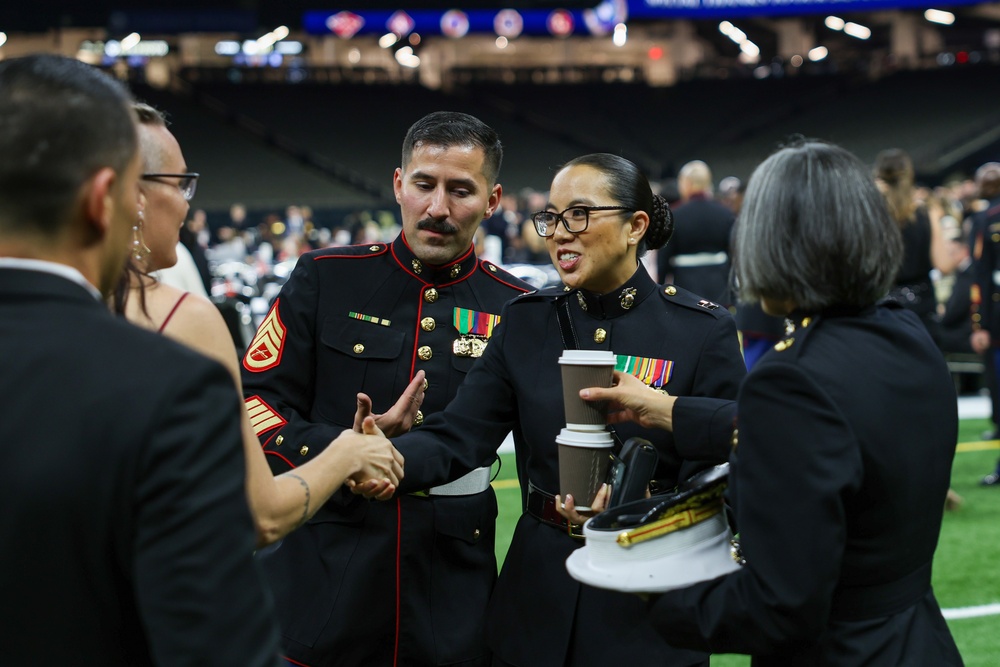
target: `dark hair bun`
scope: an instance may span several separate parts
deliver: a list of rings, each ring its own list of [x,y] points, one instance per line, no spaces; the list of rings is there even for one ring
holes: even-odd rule
[[[674,228],[673,214],[665,198],[659,195],[653,195],[653,205],[650,214],[650,224],[644,236],[647,247],[652,250],[663,247],[671,238]]]

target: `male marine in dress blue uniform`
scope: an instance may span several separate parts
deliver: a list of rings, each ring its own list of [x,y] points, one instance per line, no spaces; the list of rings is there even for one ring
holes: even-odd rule
[[[403,214],[403,233],[391,243],[319,250],[303,255],[244,357],[244,387],[252,421],[275,471],[287,470],[309,460],[339,432],[351,427],[359,390],[369,395],[376,411],[390,407],[420,369],[426,372],[426,393],[414,426],[419,429],[423,416],[443,409],[485,348],[505,302],[527,290],[527,286],[493,264],[477,259],[470,241],[477,226],[496,209],[500,193],[494,171],[480,146],[463,135],[435,135],[440,128],[474,126],[485,133],[486,156],[498,142],[490,129],[465,115],[440,113],[421,120],[411,149],[393,181]],[[388,503],[370,502],[342,489],[307,523],[261,560],[275,594],[288,662],[316,667],[323,665],[488,665],[483,638],[484,611],[497,576],[494,549],[496,498],[489,484],[491,456],[478,462],[480,468],[453,485],[398,496]]]

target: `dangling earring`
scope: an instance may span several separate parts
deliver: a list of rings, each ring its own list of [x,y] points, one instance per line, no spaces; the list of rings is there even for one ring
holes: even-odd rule
[[[140,209],[138,212],[137,218],[132,228],[133,233],[132,248],[132,257],[137,261],[141,261],[147,257],[151,252],[144,242],[143,234],[144,212]]]

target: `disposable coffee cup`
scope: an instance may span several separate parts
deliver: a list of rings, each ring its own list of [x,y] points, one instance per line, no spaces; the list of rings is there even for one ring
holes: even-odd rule
[[[559,359],[562,378],[565,418],[568,427],[573,430],[590,431],[604,431],[606,427],[607,401],[585,401],[579,397],[579,390],[590,387],[610,387],[617,358],[613,352],[593,350],[565,350]]]
[[[610,431],[576,431],[564,427],[556,438],[558,449],[560,480],[560,494],[564,500],[568,494],[573,496],[577,511],[589,511],[596,495],[602,485],[606,480],[610,462],[613,443]]]

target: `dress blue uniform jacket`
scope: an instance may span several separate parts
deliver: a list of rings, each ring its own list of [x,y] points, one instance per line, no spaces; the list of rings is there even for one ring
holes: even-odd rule
[[[738,442],[731,456],[729,499],[734,509],[746,565],[734,574],[661,595],[651,607],[652,621],[674,645],[717,652],[753,654],[753,665],[806,666],[904,665],[937,667],[963,664],[930,587],[932,558],[937,544],[957,436],[957,400],[945,361],[916,315],[891,304],[859,310],[830,311],[810,318],[798,317],[799,328],[763,357],[746,378],[738,399]]]
[[[392,243],[324,249],[304,254],[244,356],[243,384],[252,422],[276,473],[308,462],[342,431],[352,426],[358,391],[370,395],[376,414],[392,406],[418,370],[425,369],[428,386],[421,409],[424,416],[445,408],[477,358],[455,354],[455,309],[496,316],[508,300],[525,292],[528,286],[492,264],[477,259],[472,248],[454,262],[436,267],[419,262],[401,235]],[[389,502],[370,502],[342,488],[308,523],[260,558],[274,591],[286,656],[304,665],[481,665],[489,659],[483,641],[483,612],[496,579],[495,540],[496,497],[491,487],[476,495],[441,497],[402,495]],[[492,463],[492,451],[478,459],[476,466]],[[477,433],[463,433],[462,439],[476,439]]]
[[[492,454],[508,432],[513,431],[522,494],[530,484],[551,495],[559,492],[558,459],[555,438],[565,423],[558,358],[565,349],[557,316],[557,305],[567,298],[579,348],[672,362],[672,371],[662,389],[674,395],[734,399],[745,372],[732,317],[725,309],[673,286],[658,287],[641,267],[625,285],[603,296],[581,291],[550,290],[523,296],[509,303],[480,363],[472,369],[454,400],[445,410],[429,417],[423,427],[393,440],[406,459],[406,475],[401,488],[412,490],[456,478]],[[569,578],[564,562],[570,553],[584,544],[561,529],[541,522],[526,511],[520,518],[487,614],[488,645],[502,662],[522,666],[606,667],[612,664],[650,666],[708,664],[704,653],[673,649],[650,627],[640,598],[588,588]],[[637,435],[654,442],[661,458],[656,476],[668,486],[701,467],[720,462],[717,456],[701,462],[682,458],[670,432],[646,430],[633,423],[615,426],[621,441]]]

